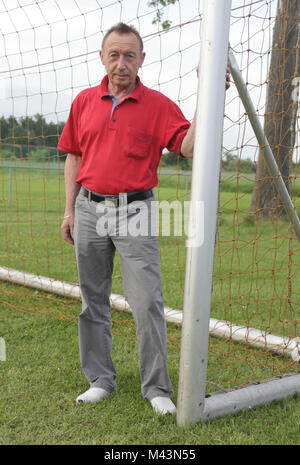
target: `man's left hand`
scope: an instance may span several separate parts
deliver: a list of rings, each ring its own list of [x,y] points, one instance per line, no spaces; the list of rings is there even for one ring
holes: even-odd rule
[[[231,66],[227,65],[226,74],[226,91],[230,86],[230,75],[231,77],[230,67]]]
[[[225,84],[226,90],[230,87],[230,75],[231,77],[230,67],[231,66],[227,65],[226,74],[226,86]],[[199,70],[197,67],[197,75],[199,78]]]

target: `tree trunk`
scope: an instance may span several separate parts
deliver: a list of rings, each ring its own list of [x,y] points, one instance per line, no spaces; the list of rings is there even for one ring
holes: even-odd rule
[[[289,182],[290,168],[295,140],[295,126],[297,114],[298,97],[297,92],[299,81],[299,72],[300,0],[278,0],[278,7],[273,36],[273,41],[266,102],[266,111],[264,119],[264,125],[266,137],[270,145],[286,186],[290,192]],[[252,198],[250,210],[260,216],[270,216],[277,218],[285,214],[283,206],[278,196],[277,189],[265,163],[262,151],[260,151],[256,174],[256,178]]]

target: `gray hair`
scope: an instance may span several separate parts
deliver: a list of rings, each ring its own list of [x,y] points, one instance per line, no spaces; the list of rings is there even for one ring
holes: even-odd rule
[[[143,42],[141,37],[139,33],[135,27],[121,22],[111,27],[106,33],[103,39],[102,44],[102,51],[103,49],[107,38],[111,33],[115,32],[121,35],[126,34],[134,34],[137,38],[140,44],[141,50],[142,53],[143,49]]]

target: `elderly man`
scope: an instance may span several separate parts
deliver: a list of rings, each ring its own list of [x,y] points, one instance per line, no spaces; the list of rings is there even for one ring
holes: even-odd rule
[[[149,219],[150,205],[154,198],[152,189],[158,184],[157,171],[163,148],[189,158],[193,155],[195,123],[190,124],[176,105],[165,96],[144,86],[137,75],[144,61],[143,41],[134,27],[119,23],[108,31],[103,40],[100,57],[107,73],[100,85],[82,91],[75,99],[71,107],[70,114],[59,141],[58,149],[68,154],[65,165],[66,205],[62,228],[63,239],[75,246],[79,280],[82,297],[82,311],[79,317],[79,341],[81,365],[90,385],[89,389],[77,397],[77,402],[97,402],[109,395],[116,388],[116,373],[110,353],[111,343],[110,295],[111,291],[114,254],[118,250],[122,263],[124,293],[134,315],[138,345],[142,396],[150,401],[155,411],[163,414],[176,412],[176,408],[171,399],[172,387],[167,368],[166,341],[166,328],[161,284],[158,239],[152,233],[131,235],[128,227],[123,234],[124,227],[138,215],[145,220]],[[111,209],[117,212],[118,224],[106,229],[105,234],[99,232],[99,217]],[[145,206],[138,209],[133,206],[138,201]]]

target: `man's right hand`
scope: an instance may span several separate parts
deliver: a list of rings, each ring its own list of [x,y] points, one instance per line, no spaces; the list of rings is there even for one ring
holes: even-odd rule
[[[72,245],[74,245],[73,232],[74,234],[74,215],[70,216],[66,215],[66,216],[63,220],[61,227],[62,235],[64,240]]]
[[[72,245],[74,245],[73,233],[74,229],[74,220],[75,202],[81,186],[77,184],[76,180],[78,176],[80,171],[81,161],[81,157],[73,154],[68,154],[66,159],[65,166],[65,176],[66,198],[65,211],[63,221],[61,227],[62,235],[64,240]]]

